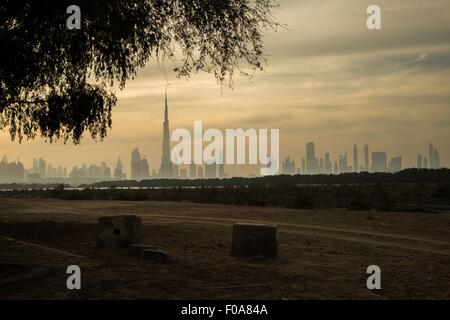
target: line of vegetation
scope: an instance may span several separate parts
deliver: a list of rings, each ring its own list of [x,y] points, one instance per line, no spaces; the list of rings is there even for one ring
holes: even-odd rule
[[[201,203],[214,203],[235,205],[280,207],[298,209],[343,208],[350,210],[403,211],[418,212],[436,212],[442,210],[450,210],[450,183],[427,184],[423,183],[413,184],[379,184],[349,184],[309,185],[279,184],[251,184],[247,186],[201,186],[196,188],[174,187],[139,189],[130,188],[121,189],[113,187],[105,189],[88,188],[67,190],[62,186],[52,189],[30,190],[20,190],[5,192],[0,192],[0,197],[42,197],[69,200],[109,200],[132,201],[185,201]]]

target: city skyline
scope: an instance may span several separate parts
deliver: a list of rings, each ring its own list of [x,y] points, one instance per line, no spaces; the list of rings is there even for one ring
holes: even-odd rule
[[[164,94],[164,102],[162,128],[163,133],[160,166],[151,166],[146,156],[141,154],[138,145],[131,151],[129,169],[129,173],[120,156],[112,170],[103,159],[100,165],[83,163],[79,168],[76,164],[69,172],[66,166],[54,165],[43,158],[33,158],[31,167],[27,169],[20,160],[20,156],[16,161],[8,161],[5,154],[0,162],[0,182],[52,183],[59,182],[78,184],[112,180],[139,180],[167,178],[181,179],[224,178],[238,176],[250,177],[260,175],[247,171],[237,175],[225,172],[236,165],[217,164],[213,162],[207,162],[201,165],[192,163],[188,165],[175,165],[170,159],[171,145],[170,136],[167,88]],[[321,157],[316,150],[316,145],[313,140],[306,143],[304,156],[297,160],[297,165],[295,156],[289,156],[284,160],[280,158],[281,165],[277,174],[306,174],[310,175],[321,174],[336,174],[356,172],[398,172],[405,168],[415,168],[438,169],[446,166],[442,164],[440,154],[437,148],[430,142],[426,153],[417,152],[416,164],[412,166],[404,166],[403,157],[397,153],[389,154],[381,149],[371,150],[367,141],[364,142],[364,148],[361,152],[357,143],[353,145],[351,156],[346,152],[333,155],[326,150]],[[241,167],[257,169],[261,165],[237,165]],[[248,151],[248,140],[246,146],[246,155]]]
[[[33,158],[31,168],[26,168],[19,158],[15,161],[8,161],[5,154],[0,162],[0,183],[22,182],[31,183],[51,183],[61,182],[79,184],[113,180],[140,180],[160,178],[190,179],[215,178],[224,178],[238,176],[258,176],[258,174],[249,173],[238,175],[226,173],[226,169],[235,166],[207,162],[201,165],[192,164],[186,165],[175,165],[170,160],[170,150],[168,100],[166,89],[164,97],[164,108],[162,149],[161,163],[159,169],[151,167],[145,155],[141,155],[138,146],[131,151],[129,175],[120,155],[113,170],[103,160],[100,165],[83,163],[80,167],[74,166],[69,172],[67,167],[56,166],[42,158]],[[359,152],[359,146],[355,143],[352,149],[351,160],[347,153],[340,153],[334,157],[326,150],[321,157],[316,150],[315,142],[311,141],[306,143],[305,153],[296,166],[296,158],[289,156],[284,160],[280,159],[281,165],[278,174],[307,174],[311,175],[320,174],[336,174],[356,172],[389,172],[394,173],[406,168],[435,169],[446,167],[441,161],[440,153],[431,141],[428,146],[428,153],[416,153],[416,166],[404,166],[402,156],[397,154],[393,156],[385,151],[371,151],[369,144],[365,140],[363,151]],[[246,165],[245,167],[259,168],[259,165]],[[428,158],[424,155],[428,154]]]
[[[119,156],[113,169],[102,159],[100,165],[83,163],[80,167],[75,164],[69,172],[67,167],[59,165],[55,166],[41,157],[32,159],[32,166],[28,169],[20,160],[20,156],[14,161],[8,161],[5,154],[0,162],[0,182],[26,182],[30,183],[67,181],[80,184],[106,180],[141,180],[159,178],[191,179],[200,178],[222,178],[238,176],[248,177],[260,175],[255,171],[261,165],[228,165],[212,163],[181,165],[174,165],[170,159],[171,145],[170,136],[167,88],[164,93],[164,102],[162,127],[161,160],[160,165],[151,166],[146,156],[141,154],[137,145],[131,152],[129,167],[123,164],[123,159]],[[364,141],[364,149],[360,153],[358,143],[354,144],[350,156],[347,152],[335,154],[333,158],[330,152],[325,151],[322,156],[317,156],[315,141],[308,141],[306,145],[304,156],[299,158],[289,155],[285,158],[279,157],[281,165],[277,174],[337,174],[355,172],[397,172],[406,168],[416,168],[437,169],[449,166],[441,162],[441,157],[437,148],[430,142],[426,153],[417,152],[415,165],[404,165],[403,156],[398,153],[393,156],[385,151],[370,151],[368,142]],[[227,173],[225,169],[229,169],[234,167],[250,168],[254,171],[243,171],[239,174]],[[246,146],[246,154],[248,151],[248,140]]]

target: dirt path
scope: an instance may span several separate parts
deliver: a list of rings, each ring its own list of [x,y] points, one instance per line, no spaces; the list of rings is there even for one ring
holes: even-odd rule
[[[364,232],[346,229],[322,227],[312,225],[280,223],[271,221],[269,222],[276,224],[280,227],[280,232],[303,235],[315,236],[347,241],[363,243],[372,245],[392,247],[403,249],[450,256],[450,243],[442,241],[438,241],[414,237],[393,235],[374,232]],[[187,223],[210,224],[229,226],[236,222],[257,223],[267,223],[267,221],[257,220],[202,217],[184,216],[186,215],[174,216],[148,214],[144,214],[143,219],[144,224],[154,220],[165,221],[171,221]],[[301,231],[297,230],[289,230],[292,229],[302,229]]]
[[[239,222],[256,223],[268,223],[278,225],[282,233],[303,235],[319,237],[366,244],[373,246],[382,246],[435,254],[439,255],[450,256],[450,242],[443,241],[408,235],[369,231],[364,231],[356,229],[330,227],[311,224],[289,223],[278,221],[272,219],[266,220],[242,218],[234,218],[214,217],[208,216],[202,212],[195,216],[183,214],[155,214],[149,213],[145,212],[133,213],[142,216],[144,224],[149,224],[157,221],[166,223],[170,222],[177,223],[211,224],[231,227],[233,223]],[[78,216],[81,218],[95,218],[104,214],[95,212],[90,208],[83,209],[71,205],[64,201],[64,215]],[[57,214],[61,212],[62,203],[39,203],[39,207],[33,207],[33,211],[41,211],[46,214],[50,213]]]

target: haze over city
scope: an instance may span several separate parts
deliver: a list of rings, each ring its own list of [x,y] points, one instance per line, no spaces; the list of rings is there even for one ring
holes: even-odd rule
[[[85,137],[79,146],[59,142],[51,144],[38,139],[34,141],[11,142],[7,131],[0,132],[0,156],[6,155],[11,162],[19,159],[28,168],[32,166],[33,158],[44,158],[49,162],[69,168],[104,161],[113,169],[119,156],[124,164],[125,172],[130,176],[130,152],[137,147],[147,157],[151,169],[160,169],[164,92],[167,86],[169,95],[171,130],[178,128],[192,129],[194,120],[201,120],[206,127],[224,128],[280,128],[280,162],[289,156],[300,166],[301,158],[306,157],[305,144],[314,140],[317,154],[330,153],[335,161],[342,154],[347,154],[351,162],[354,143],[358,144],[361,158],[364,144],[366,140],[372,151],[386,151],[389,157],[402,156],[403,167],[415,167],[419,153],[426,157],[430,141],[439,149],[441,165],[448,166],[450,155],[448,144],[450,111],[449,102],[450,65],[449,61],[450,13],[448,1],[438,0],[426,5],[421,1],[378,1],[383,13],[383,29],[378,32],[369,32],[365,25],[367,1],[347,1],[341,4],[334,1],[282,1],[275,15],[288,27],[275,33],[269,31],[266,40],[266,51],[268,55],[267,73],[259,73],[250,81],[236,75],[232,90],[215,82],[212,76],[203,74],[193,75],[190,80],[174,78],[171,63],[159,64],[152,60],[118,95],[119,100],[113,111],[113,126],[104,142],[95,142]],[[234,170],[229,173],[246,175],[257,172],[257,168],[243,168]]]

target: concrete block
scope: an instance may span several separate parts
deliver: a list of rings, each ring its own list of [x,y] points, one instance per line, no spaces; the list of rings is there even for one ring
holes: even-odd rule
[[[107,216],[98,218],[97,231],[97,243],[98,247],[109,248],[126,248],[129,244],[138,243],[142,240],[142,221],[140,217],[132,215],[122,215],[120,216]]]
[[[142,251],[146,249],[156,250],[160,249],[155,246],[148,245],[142,244],[130,244],[128,247],[128,255],[133,256],[141,257],[142,253]]]
[[[161,250],[149,249],[144,249],[143,251],[142,249],[141,259],[144,260],[166,261],[170,260],[169,259],[169,255],[165,252]]]
[[[237,223],[233,225],[232,244],[232,250],[231,255],[237,257],[252,257],[256,256],[277,257],[277,248],[278,234],[276,225],[264,224]]]

